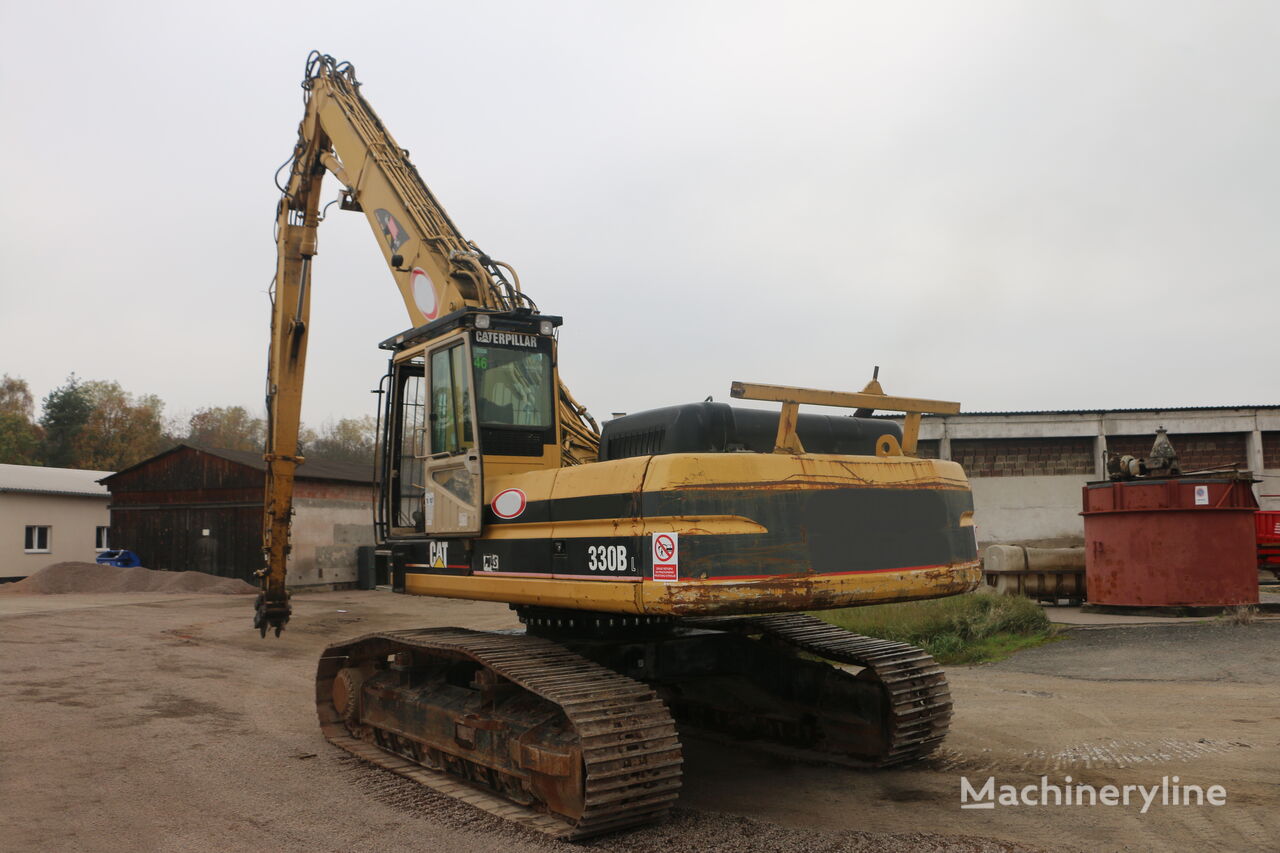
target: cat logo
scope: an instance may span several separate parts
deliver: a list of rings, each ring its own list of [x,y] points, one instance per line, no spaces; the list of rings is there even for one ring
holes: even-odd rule
[[[448,555],[448,542],[431,540],[429,543],[429,565],[433,568],[441,569],[446,568]]]

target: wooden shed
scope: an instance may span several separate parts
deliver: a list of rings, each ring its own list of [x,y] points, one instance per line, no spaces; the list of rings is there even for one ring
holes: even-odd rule
[[[219,449],[185,443],[100,480],[110,490],[110,541],[113,547],[137,552],[144,566],[155,569],[192,570],[253,581],[253,573],[263,566],[262,546],[265,463],[260,453]],[[314,460],[299,466],[295,479],[294,516],[289,571],[290,586],[352,583],[356,580],[356,548],[374,543],[372,520],[372,466]]]

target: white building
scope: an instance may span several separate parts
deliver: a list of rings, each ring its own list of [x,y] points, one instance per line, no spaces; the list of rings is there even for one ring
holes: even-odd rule
[[[967,413],[947,416],[924,416],[921,429],[920,455],[959,461],[970,478],[975,504],[975,520],[979,544],[1006,543],[1045,545],[1082,545],[1081,490],[1086,482],[1106,479],[1105,461],[1109,452],[1146,457],[1159,426],[1167,429],[1184,472],[1233,466],[1251,471],[1262,481],[1253,487],[1263,510],[1280,510],[1280,405],[1257,406],[1067,411]]]
[[[108,547],[107,536],[109,524],[108,490],[96,481],[112,472],[0,464],[0,580],[21,579],[52,563],[68,561],[94,561],[98,553]]]

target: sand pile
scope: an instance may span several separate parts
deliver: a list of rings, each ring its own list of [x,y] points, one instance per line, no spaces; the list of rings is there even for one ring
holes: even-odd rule
[[[71,561],[52,564],[17,582],[0,585],[0,594],[120,593],[137,592],[220,594],[250,594],[258,592],[257,588],[239,579],[220,577],[193,571],[172,572],[156,571],[141,567],[123,568],[92,563]]]

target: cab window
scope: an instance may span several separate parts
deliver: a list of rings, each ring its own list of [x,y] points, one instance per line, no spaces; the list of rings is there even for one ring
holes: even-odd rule
[[[423,374],[423,360],[419,358],[398,367],[397,378],[398,423],[396,432],[395,455],[396,486],[393,496],[393,526],[401,528],[410,527],[421,531],[423,520],[423,498],[424,466],[420,454],[421,437],[426,427],[426,384]]]
[[[478,416],[483,426],[519,426],[546,429],[552,426],[552,398],[550,356],[546,353],[497,347],[473,347],[473,359],[479,391]]]
[[[431,399],[430,423],[431,453],[459,453],[474,445],[470,414],[471,403],[469,374],[464,365],[464,347],[460,344],[449,348],[433,352],[430,357]]]

